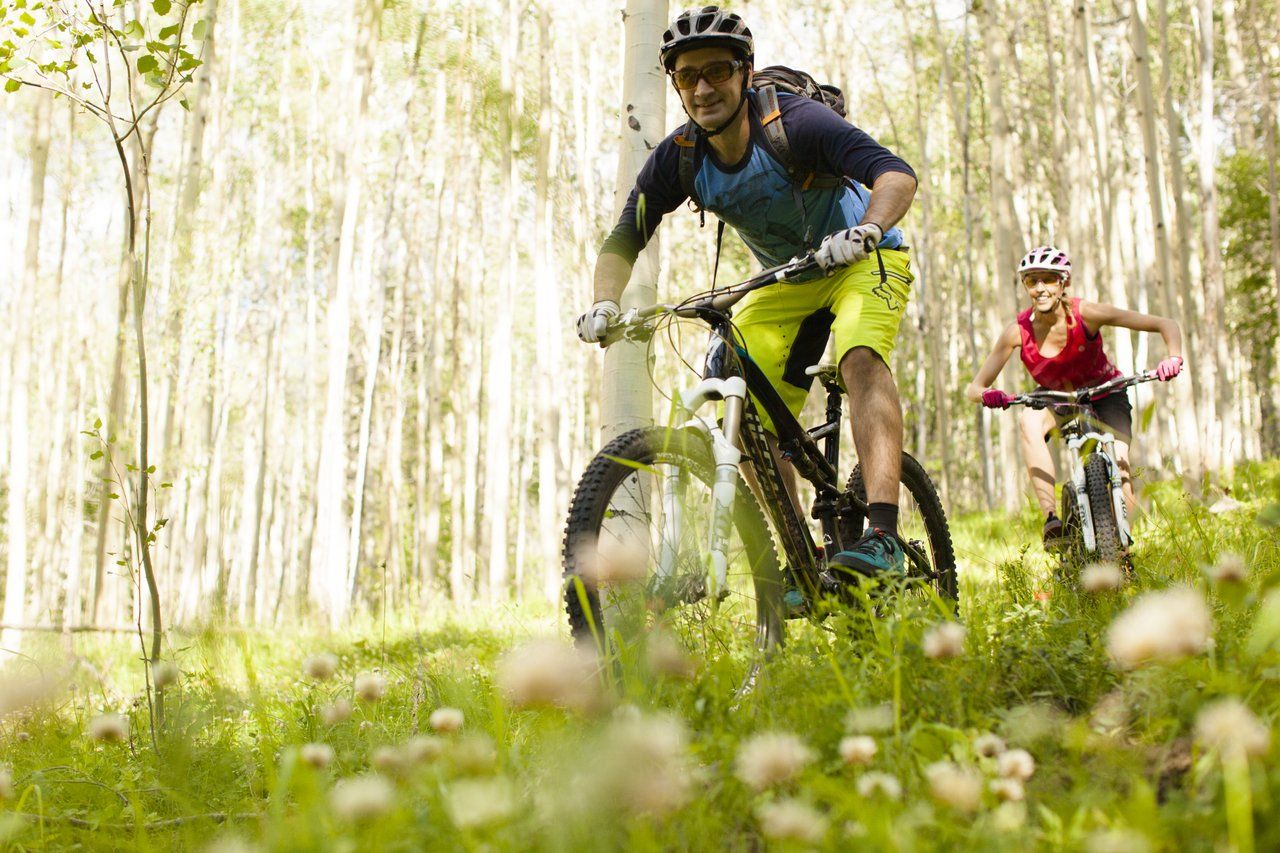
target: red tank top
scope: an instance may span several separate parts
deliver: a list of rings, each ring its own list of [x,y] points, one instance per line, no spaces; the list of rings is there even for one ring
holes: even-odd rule
[[[1104,351],[1101,334],[1089,335],[1079,309],[1080,298],[1071,298],[1070,303],[1072,321],[1069,326],[1067,340],[1061,352],[1051,357],[1042,356],[1036,342],[1031,316],[1034,309],[1029,308],[1018,316],[1017,320],[1021,335],[1021,359],[1038,386],[1051,390],[1072,390],[1101,383],[1120,375],[1120,371],[1111,363]]]

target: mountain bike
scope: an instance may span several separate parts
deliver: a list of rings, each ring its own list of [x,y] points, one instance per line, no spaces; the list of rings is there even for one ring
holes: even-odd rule
[[[624,312],[605,333],[602,347],[623,340],[651,343],[662,324],[689,318],[711,327],[699,383],[674,396],[671,426],[635,429],[612,439],[589,463],[572,498],[564,540],[565,604],[573,637],[607,655],[627,647],[626,638],[661,627],[703,660],[756,661],[783,643],[786,619],[816,611],[826,557],[852,545],[863,534],[868,508],[860,465],[842,485],[838,474],[843,392],[836,365],[817,365],[807,370],[827,390],[825,422],[807,430],[798,423],[735,334],[731,309],[746,293],[794,278],[818,268],[810,252],[728,288],[699,294],[677,304],[659,304]],[[955,559],[945,513],[932,480],[918,461],[903,453],[899,531],[906,557],[906,587],[932,591],[946,603],[957,600]],[[816,491],[808,515],[818,522],[822,542],[815,542],[803,508],[793,503],[762,428],[757,404],[772,418],[781,454]],[[743,485],[739,465],[751,464],[764,505]]]
[[[1050,409],[1055,415],[1070,417],[1057,427],[1066,443],[1071,473],[1062,490],[1062,517],[1065,537],[1064,564],[1077,564],[1091,559],[1120,564],[1127,562],[1129,549],[1133,543],[1115,450],[1115,437],[1094,419],[1093,402],[1105,396],[1157,378],[1155,371],[1145,371],[1134,375],[1118,377],[1096,386],[1070,391],[1037,390],[1015,397],[1009,405],[1024,405],[1034,409]]]

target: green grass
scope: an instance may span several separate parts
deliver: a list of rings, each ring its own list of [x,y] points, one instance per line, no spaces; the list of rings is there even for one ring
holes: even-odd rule
[[[606,706],[586,713],[513,708],[494,685],[503,653],[532,636],[564,635],[560,614],[531,607],[420,614],[413,625],[369,623],[344,634],[214,631],[170,638],[183,677],[166,698],[167,717],[152,747],[136,639],[76,637],[73,655],[55,638],[41,640],[4,675],[10,691],[15,678],[42,670],[59,685],[50,695],[0,718],[0,762],[11,767],[12,795],[0,798],[0,841],[12,848],[346,849],[756,849],[803,844],[762,838],[762,808],[794,798],[817,810],[826,826],[818,846],[906,849],[1103,849],[1103,844],[1196,849],[1280,847],[1278,748],[1246,763],[1227,761],[1195,740],[1196,715],[1215,697],[1237,696],[1268,726],[1280,710],[1280,535],[1266,524],[1280,498],[1280,463],[1239,468],[1233,485],[1241,510],[1215,515],[1172,482],[1151,487],[1138,529],[1137,579],[1116,593],[1088,594],[1057,580],[1038,545],[1035,517],[976,516],[954,521],[967,640],[961,657],[930,660],[923,651],[923,633],[942,617],[933,603],[914,599],[850,609],[819,624],[793,623],[786,651],[765,667],[751,693],[735,699],[728,667],[707,660],[694,680],[659,678],[637,665],[626,670]],[[1119,671],[1106,654],[1107,627],[1139,594],[1179,583],[1204,591],[1213,613],[1214,639],[1208,651],[1179,661]],[[368,820],[345,818],[334,809],[331,794],[338,780],[367,773],[375,750],[429,731],[428,716],[442,706],[463,711],[463,730],[440,736],[441,756],[395,774],[390,809]],[[1001,806],[986,788],[976,811],[959,811],[933,798],[924,768],[944,759],[992,778],[995,762],[976,755],[972,741],[989,731],[1030,752],[1037,763],[1023,803]],[[768,730],[797,734],[813,755],[795,778],[757,793],[739,779],[734,764],[745,740]],[[664,767],[673,775],[656,787],[669,794],[689,784],[687,803],[661,816],[629,810],[625,793]],[[355,674],[377,669],[388,678],[388,692],[379,702],[355,702],[351,719],[329,725],[319,709],[351,693]],[[688,741],[669,746],[624,743],[628,722],[660,714],[683,721]],[[1243,587],[1214,587],[1201,570],[1230,551],[1244,557],[1250,575]],[[90,719],[106,710],[128,715],[132,736],[124,743],[98,743],[85,734]],[[869,766],[847,767],[837,751],[844,735],[871,730],[879,749]],[[872,771],[893,774],[904,788],[900,801],[859,794],[857,780]],[[303,676],[302,659],[323,650],[339,655],[338,675],[318,683]],[[334,763],[318,771],[299,760],[299,746],[311,741],[332,746]]]

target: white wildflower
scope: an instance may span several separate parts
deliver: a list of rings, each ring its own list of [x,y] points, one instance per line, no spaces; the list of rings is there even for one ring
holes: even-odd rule
[[[896,777],[890,774],[878,772],[870,772],[861,776],[857,781],[856,788],[859,795],[865,798],[870,798],[878,794],[890,800],[899,800],[902,795],[902,785]]]
[[[869,736],[850,736],[842,739],[839,745],[839,753],[846,764],[853,765],[861,765],[870,763],[874,758],[878,748],[875,739]]]
[[[1113,829],[1093,833],[1086,838],[1084,848],[1087,853],[1147,853],[1152,847],[1146,837],[1136,831],[1125,829]]]
[[[1000,776],[1025,781],[1031,778],[1035,771],[1035,760],[1025,749],[1015,749],[1003,753],[997,757],[997,771]]]
[[[46,701],[52,697],[57,687],[55,680],[42,674],[25,672],[19,673],[5,673],[0,679],[0,717]]]
[[[428,718],[428,725],[435,731],[446,734],[458,732],[464,724],[464,715],[461,710],[454,708],[440,708],[433,711]]]
[[[580,562],[584,579],[602,585],[621,584],[642,580],[647,577],[651,562],[649,546],[637,535],[627,535],[624,531],[623,535],[611,535],[600,541],[593,555],[589,555],[589,559]]]
[[[439,738],[427,735],[417,735],[407,741],[404,748],[407,759],[414,764],[430,763],[438,759],[444,752],[445,743]]]
[[[383,777],[375,774],[340,779],[334,786],[330,794],[330,802],[334,811],[341,818],[356,821],[378,817],[388,812],[393,805],[394,789],[390,782]]]
[[[847,714],[845,722],[849,732],[855,734],[876,734],[886,732],[893,727],[894,718],[892,706],[886,703],[876,705],[860,707],[852,710]]]
[[[590,650],[548,639],[533,641],[510,652],[498,664],[496,679],[499,689],[512,705],[519,708],[549,706],[584,711],[593,709],[599,702],[598,664],[595,656]]]
[[[354,680],[354,691],[356,696],[364,702],[376,702],[384,697],[387,687],[387,679],[378,672],[364,672],[357,675]]]
[[[1216,750],[1224,755],[1238,755],[1254,757],[1265,755],[1269,751],[1271,740],[1271,730],[1256,717],[1250,709],[1236,698],[1224,698],[1206,705],[1197,715],[1196,726],[1196,736],[1206,747]]]
[[[1013,832],[1023,827],[1026,821],[1027,811],[1025,803],[1018,801],[1008,801],[1000,804],[991,814],[991,825],[997,832]]]
[[[153,684],[156,689],[162,689],[170,686],[176,683],[180,676],[180,670],[173,662],[161,660],[155,663],[152,668],[152,678]]]
[[[350,718],[353,712],[353,707],[350,701],[344,697],[340,697],[331,704],[321,709],[321,717],[327,725],[335,725],[345,721]]]
[[[370,765],[376,770],[389,776],[399,776],[405,773],[412,763],[405,749],[398,746],[384,745],[375,748],[370,755]]]
[[[1106,732],[1122,728],[1128,723],[1130,714],[1128,703],[1122,691],[1116,689],[1103,696],[1095,706],[1090,717],[1091,726],[1097,731]]]
[[[609,802],[617,804],[630,813],[661,816],[679,809],[692,798],[694,780],[687,752],[687,733],[683,723],[676,717],[664,714],[621,719],[611,723],[605,733],[605,747],[599,759],[594,788],[605,796]]]
[[[759,791],[788,782],[793,779],[814,759],[814,755],[801,739],[790,733],[764,733],[753,737],[741,744],[736,757],[735,770],[737,777],[749,787]]]
[[[791,840],[811,844],[819,844],[827,833],[828,821],[824,816],[808,804],[796,799],[787,798],[759,805],[756,810],[763,837],[777,841]]]
[[[129,729],[128,721],[122,715],[111,713],[106,713],[93,718],[88,725],[88,736],[93,740],[103,742],[122,742],[128,737]]]
[[[974,751],[979,755],[986,758],[993,758],[1006,751],[1006,745],[1004,740],[994,733],[985,733],[975,739],[973,743]]]
[[[1120,567],[1113,563],[1091,563],[1084,568],[1080,576],[1080,585],[1084,591],[1092,593],[1117,590],[1124,584],[1124,577]]]
[[[484,735],[477,734],[459,739],[453,746],[450,755],[451,762],[455,770],[461,775],[478,775],[492,772],[496,759],[496,752],[492,740]]]
[[[1144,594],[1112,623],[1108,633],[1107,645],[1110,656],[1121,668],[1133,668],[1149,661],[1172,660],[1200,653],[1208,647],[1212,633],[1212,621],[1209,610],[1201,593],[1190,588],[1173,588]]]
[[[317,681],[324,681],[333,676],[338,667],[339,661],[336,655],[326,652],[307,657],[303,663],[303,671],[306,676]]]
[[[646,655],[650,671],[658,675],[682,679],[692,678],[697,672],[697,662],[686,653],[669,631],[656,630],[647,638]]]
[[[299,757],[305,763],[317,769],[323,769],[330,765],[334,758],[334,751],[331,746],[321,743],[306,743],[299,749]]]
[[[928,657],[934,659],[942,659],[958,657],[964,652],[966,629],[958,623],[952,622],[944,622],[934,626],[925,632],[922,643],[924,654]]]
[[[1016,706],[1008,711],[1002,726],[1006,738],[1013,743],[1028,744],[1056,736],[1061,730],[1065,722],[1063,712],[1044,702],[1033,702]]]
[[[1016,778],[1002,778],[991,781],[989,787],[999,800],[1007,802],[1019,802],[1025,798],[1025,791],[1022,781]]]
[[[469,829],[505,821],[515,813],[518,803],[510,783],[504,779],[464,780],[454,782],[448,793],[447,808],[450,818],[458,829]]]
[[[962,812],[971,812],[977,809],[981,801],[983,782],[979,774],[970,769],[964,768],[950,762],[941,761],[931,764],[925,768],[925,775],[930,787],[931,794],[936,800]]]
[[[1221,554],[1217,562],[1204,568],[1205,574],[1216,584],[1233,584],[1246,582],[1248,575],[1248,566],[1240,555],[1233,553]]]

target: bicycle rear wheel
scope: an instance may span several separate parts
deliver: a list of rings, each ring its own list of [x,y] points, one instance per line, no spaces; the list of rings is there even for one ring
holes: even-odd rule
[[[902,456],[901,485],[905,494],[900,494],[898,530],[899,537],[908,551],[907,566],[908,576],[928,583],[943,599],[958,601],[958,583],[954,551],[944,509],[932,480],[917,460],[905,452]],[[841,525],[841,535],[846,549],[861,537],[866,521],[861,512],[846,514]],[[860,462],[851,474],[847,488],[862,504],[866,503],[866,493]]]
[[[615,438],[589,463],[572,500],[564,539],[565,605],[574,641],[593,645],[608,659],[640,646],[650,630],[661,626],[698,661],[732,660],[750,667],[783,640],[782,576],[771,536],[757,502],[745,486],[736,492],[728,539],[726,584],[714,594],[707,586],[711,560],[707,553],[712,515],[712,486],[715,467],[706,436],[691,430],[637,429]]]

